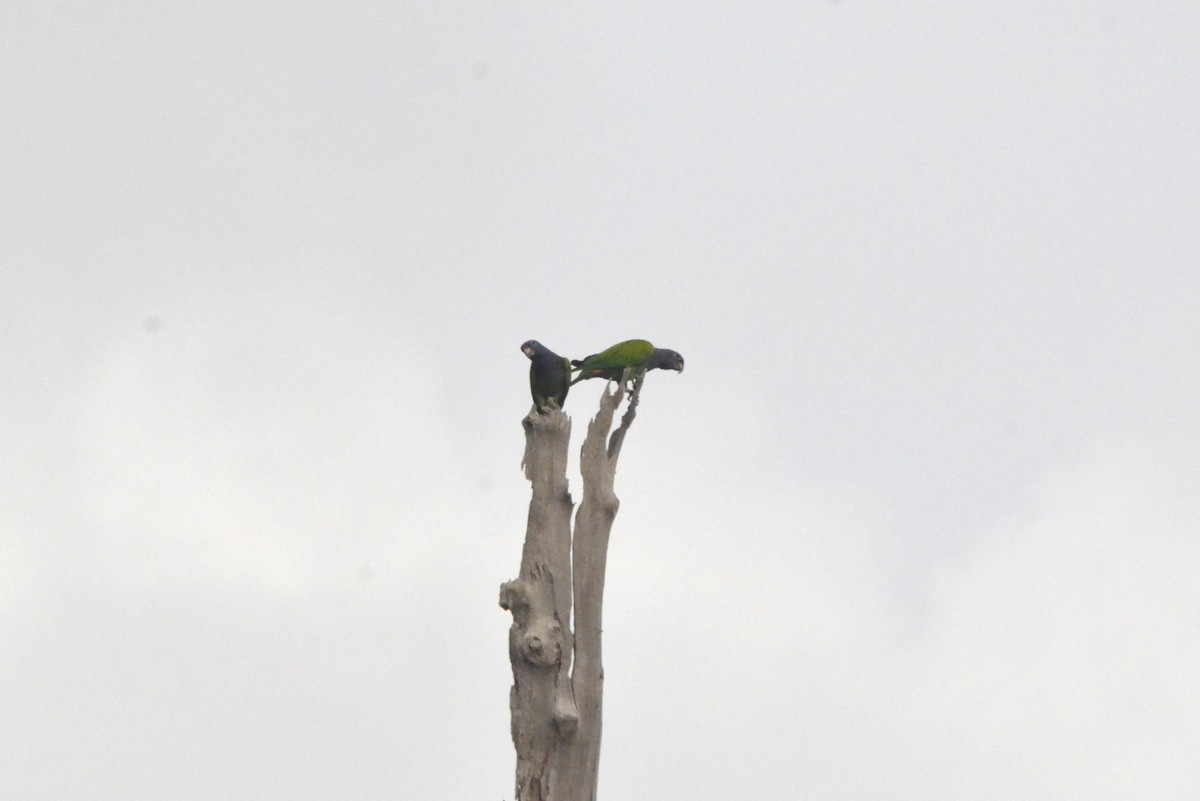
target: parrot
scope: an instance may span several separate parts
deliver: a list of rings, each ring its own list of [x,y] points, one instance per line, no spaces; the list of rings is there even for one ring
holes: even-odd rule
[[[617,344],[599,353],[591,355],[581,360],[572,360],[571,365],[580,373],[570,382],[573,384],[586,379],[601,377],[607,380],[620,380],[626,368],[632,368],[635,373],[656,369],[670,369],[682,372],[684,368],[684,358],[674,350],[656,348],[647,340],[629,340]]]
[[[569,359],[558,355],[535,340],[528,340],[520,348],[531,361],[529,377],[532,399],[539,413],[547,413],[550,409],[550,403],[561,410],[569,390],[571,373],[571,363]]]

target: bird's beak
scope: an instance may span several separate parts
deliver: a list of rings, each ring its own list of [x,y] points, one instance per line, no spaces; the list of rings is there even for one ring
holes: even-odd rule
[[[522,349],[523,352],[528,356],[532,356],[533,354],[532,348],[527,347]]]

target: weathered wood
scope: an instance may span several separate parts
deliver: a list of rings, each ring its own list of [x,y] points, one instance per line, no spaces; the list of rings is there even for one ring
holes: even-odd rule
[[[635,417],[643,376],[635,378],[620,427],[608,437],[615,412],[626,395],[627,374],[611,393],[606,387],[581,449],[583,498],[576,516],[573,542],[569,518],[573,506],[565,477],[570,421],[560,410],[540,415],[534,410],[523,422],[526,432],[525,470],[533,486],[520,577],[501,586],[500,605],[513,613],[509,647],[514,679],[510,700],[513,742],[517,752],[516,801],[595,801],[601,736],[603,673],[601,654],[602,606],[608,540],[620,504],[613,489],[616,468],[624,438]],[[575,610],[573,634],[570,628],[572,602]]]
[[[573,504],[565,479],[571,420],[560,410],[540,415],[535,408],[523,421],[526,433],[526,447],[523,465],[533,488],[519,577],[501,586],[500,605],[514,614],[508,642],[514,681],[510,694],[511,730],[517,756],[516,801],[554,801],[560,737],[574,731],[577,719],[569,677],[573,647],[570,624],[571,604],[570,554],[571,540],[570,520]]]
[[[601,398],[599,412],[589,424],[587,436],[582,446],[580,467],[584,484],[583,497],[575,521],[575,539],[572,552],[575,610],[575,664],[572,675],[572,686],[580,714],[579,733],[566,747],[561,773],[565,792],[558,801],[595,801],[602,728],[602,699],[604,672],[602,661],[602,608],[608,544],[612,526],[619,509],[619,500],[614,491],[615,472],[624,437],[634,418],[642,379],[640,375],[635,382],[621,426],[608,438],[614,414],[625,395],[625,381],[621,381],[613,392],[606,391]]]

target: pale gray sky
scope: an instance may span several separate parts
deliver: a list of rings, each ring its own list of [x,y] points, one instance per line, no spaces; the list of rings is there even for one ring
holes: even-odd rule
[[[1190,3],[668,3],[559,8],[481,2],[416,9],[397,3],[8,4],[0,14],[0,671],[0,798],[170,801],[512,798],[506,627],[496,588],[517,573],[528,490],[519,467],[528,402],[526,338],[577,357],[633,336],[682,351],[687,372],[651,375],[622,459],[606,601],[606,707],[600,796],[625,801],[757,799],[1191,799],[1200,795],[1200,589],[1200,15]],[[567,399],[579,441],[601,388],[589,381]]]

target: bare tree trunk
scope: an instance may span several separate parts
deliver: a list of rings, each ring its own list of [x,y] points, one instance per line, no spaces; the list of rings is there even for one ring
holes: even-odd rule
[[[515,681],[510,692],[511,731],[517,754],[516,801],[549,801],[553,799],[560,738],[573,732],[577,719],[569,675],[573,647],[570,626],[571,599],[570,582],[570,518],[573,507],[565,476],[571,422],[561,410],[539,415],[536,408],[522,421],[526,431],[525,472],[533,487],[519,577],[501,586],[500,605],[514,615],[509,637],[509,653]]]
[[[598,772],[603,680],[601,653],[602,604],[608,539],[620,503],[612,488],[623,439],[636,414],[642,376],[637,377],[621,425],[609,438],[614,413],[626,394],[622,380],[614,392],[604,391],[597,416],[590,422],[580,458],[585,493],[575,521],[575,536],[572,544],[570,521],[572,506],[565,475],[571,421],[560,411],[539,415],[535,409],[522,421],[526,431],[525,470],[533,488],[519,578],[501,586],[500,605],[513,613],[508,644],[514,679],[510,700],[513,742],[517,753],[515,801],[595,801]],[[575,635],[570,628],[572,599],[575,605]]]

